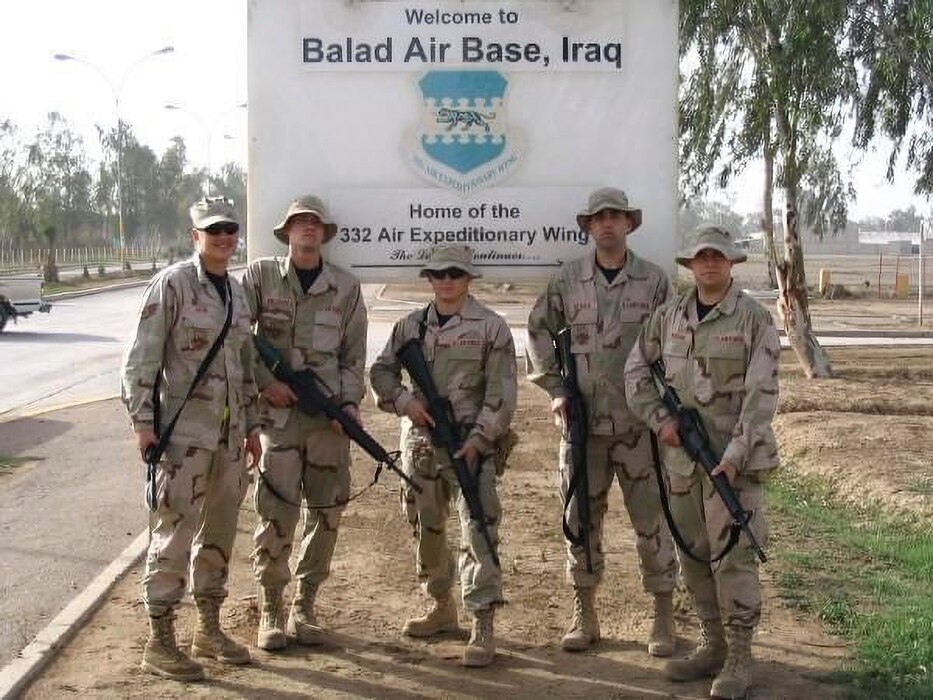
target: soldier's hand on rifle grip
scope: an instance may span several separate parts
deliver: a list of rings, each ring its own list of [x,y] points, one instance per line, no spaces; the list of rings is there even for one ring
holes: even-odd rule
[[[362,420],[357,406],[351,403],[348,403],[342,406],[342,410],[356,423],[361,427],[363,427]],[[330,424],[333,431],[338,435],[344,435],[344,430],[340,423],[333,419]]]
[[[471,445],[464,445],[460,450],[455,453],[454,458],[463,458],[471,471],[475,474],[479,461],[479,453],[477,449]]]
[[[425,426],[434,427],[434,420],[421,402],[416,399],[411,399],[405,408],[405,413],[414,425],[423,427]]]
[[[737,474],[737,466],[731,462],[724,460],[711,472],[711,476],[716,476],[720,474],[725,474],[730,484],[734,484]]]
[[[283,408],[288,407],[296,403],[298,399],[293,390],[286,383],[275,380],[262,390],[261,395],[269,404],[276,408]]]
[[[658,432],[658,439],[664,444],[670,447],[676,448],[681,446],[678,430],[678,425],[676,419],[670,419],[661,425]]]
[[[565,397],[556,397],[551,400],[550,409],[553,415],[554,424],[560,429],[562,433],[566,434],[567,430],[567,407],[568,399]]]
[[[144,462],[145,460],[145,454],[148,447],[157,443],[157,439],[153,430],[146,428],[135,430],[137,445]]]
[[[262,454],[262,447],[260,439],[260,430],[255,427],[245,439],[244,444],[245,450],[247,454],[247,466],[250,467],[254,465],[258,465]]]

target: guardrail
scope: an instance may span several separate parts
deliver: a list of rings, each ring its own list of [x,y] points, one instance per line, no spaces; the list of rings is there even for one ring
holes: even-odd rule
[[[105,247],[71,247],[54,249],[56,265],[61,268],[88,266],[88,268],[95,268],[101,265],[119,265],[122,259],[135,263],[151,262],[152,260],[165,259],[166,254],[158,245],[127,248],[121,259],[120,249]],[[48,258],[49,248],[29,248],[27,249],[0,249],[0,273],[15,273],[39,270]]]

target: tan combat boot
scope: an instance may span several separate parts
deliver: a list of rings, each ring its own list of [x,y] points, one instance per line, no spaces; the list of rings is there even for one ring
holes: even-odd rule
[[[260,586],[260,595],[261,615],[257,637],[257,645],[260,649],[271,651],[284,649],[287,645],[283,600],[283,589],[279,587],[270,587]]]
[[[222,631],[219,620],[220,600],[210,597],[197,597],[196,602],[198,623],[192,643],[191,651],[192,656],[199,657],[212,658],[224,663],[235,664],[248,664],[251,660],[248,648],[233,640]]]
[[[159,617],[149,617],[150,634],[145,646],[141,665],[142,669],[156,675],[178,681],[196,681],[205,679],[202,666],[188,657],[177,647],[174,629],[174,615],[171,611]]]
[[[409,637],[422,638],[449,632],[455,632],[459,630],[457,607],[453,597],[449,591],[445,591],[440,597],[435,599],[433,606],[427,614],[416,618],[408,619],[403,628],[403,633]]]
[[[718,673],[722,668],[726,658],[726,647],[722,622],[718,620],[701,620],[700,632],[696,647],[687,657],[668,661],[663,670],[668,680],[679,682],[696,680],[709,677]]]
[[[494,659],[496,650],[493,625],[494,617],[494,609],[491,608],[474,612],[473,624],[470,638],[468,644],[464,649],[462,662],[465,667],[484,667],[490,665]]]
[[[651,631],[648,640],[648,654],[657,657],[669,657],[674,653],[675,644],[673,618],[673,597],[671,592],[654,594],[654,617]]]
[[[323,644],[325,640],[325,631],[318,623],[314,609],[317,587],[303,580],[299,580],[294,599],[291,606],[286,629],[287,635],[293,637],[301,645],[313,646]]]
[[[733,699],[746,698],[751,682],[752,659],[751,654],[751,642],[754,628],[729,625],[725,629],[728,651],[726,660],[722,670],[713,682],[710,693],[710,697]]]
[[[565,651],[584,651],[600,640],[600,633],[598,619],[595,607],[596,587],[584,588],[574,587],[574,610],[570,628],[562,638],[561,645]]]

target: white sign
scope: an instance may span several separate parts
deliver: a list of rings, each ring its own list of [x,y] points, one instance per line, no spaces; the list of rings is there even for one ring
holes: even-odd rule
[[[250,137],[248,246],[250,258],[285,252],[271,233],[292,198],[317,193],[329,204],[340,231],[324,255],[369,282],[410,276],[433,244],[452,243],[473,245],[485,276],[497,279],[544,279],[561,263],[585,253],[588,242],[575,221],[591,190],[608,185],[622,188],[644,212],[644,224],[630,241],[637,251],[669,268],[676,248],[677,170],[678,7],[676,0],[371,1],[363,0],[251,0],[249,19],[249,73]]]

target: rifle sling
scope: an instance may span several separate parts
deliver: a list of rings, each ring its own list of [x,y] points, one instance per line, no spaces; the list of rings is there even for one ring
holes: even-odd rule
[[[336,500],[327,504],[316,504],[308,503],[302,504],[299,499],[297,503],[286,497],[274,486],[268,477],[266,470],[262,469],[261,465],[257,464],[256,470],[263,487],[267,490],[278,500],[292,507],[299,509],[304,507],[310,510],[325,510],[342,507],[362,496],[367,491],[377,483],[382,470],[382,464],[378,465],[374,474],[373,480],[368,484],[357,491],[344,500]]]
[[[160,390],[162,367],[157,371],[153,389],[153,428],[159,438],[152,454],[155,459],[151,460],[153,464],[157,463],[167,447],[176,424],[185,406],[222,346],[232,321],[232,314],[233,300],[229,280],[226,280],[227,292],[226,315],[223,327],[204,359],[199,366],[191,385],[180,407],[164,431],[160,432],[161,405]]]
[[[695,555],[685,541],[673,518],[667,492],[667,483],[663,476],[657,439],[656,435],[649,429],[653,465],[657,479],[662,509],[673,539],[683,553],[696,562],[704,564],[713,564],[725,557],[737,544],[741,533],[741,526],[734,521],[730,527],[729,540],[721,552],[715,558],[707,559]]]

